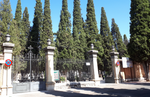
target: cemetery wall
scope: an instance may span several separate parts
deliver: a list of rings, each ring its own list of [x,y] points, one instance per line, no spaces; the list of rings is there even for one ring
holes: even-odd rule
[[[120,72],[122,80],[123,78],[125,81],[132,80],[144,80],[146,77],[144,70],[143,65],[139,63],[135,63],[134,61],[133,67],[125,68],[123,68],[122,64],[120,65],[121,71]],[[150,65],[149,67],[149,74],[150,72]]]

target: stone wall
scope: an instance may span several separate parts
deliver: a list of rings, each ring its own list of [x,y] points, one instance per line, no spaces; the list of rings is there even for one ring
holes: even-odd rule
[[[146,76],[145,75],[144,69],[142,64],[138,63],[135,63],[134,61],[133,67],[129,68],[122,68],[122,65],[120,66],[121,70],[121,72],[120,72],[122,80],[124,79],[125,81],[136,80],[145,80]],[[150,65],[149,67],[149,74],[150,72]]]

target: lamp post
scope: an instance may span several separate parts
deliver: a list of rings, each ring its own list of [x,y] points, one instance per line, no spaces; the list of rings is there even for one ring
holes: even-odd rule
[[[116,47],[112,46],[112,51],[115,52],[115,48]]]
[[[10,35],[7,33],[6,37],[5,35],[6,39],[6,42],[9,42],[10,40]]]
[[[51,39],[48,39],[47,42],[48,46],[52,45],[51,44]]]
[[[91,47],[92,51],[94,48],[94,44],[92,42]]]

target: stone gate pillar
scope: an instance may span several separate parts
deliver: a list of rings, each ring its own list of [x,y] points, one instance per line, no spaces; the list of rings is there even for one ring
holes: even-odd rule
[[[114,45],[111,53],[110,52],[112,64],[112,71],[114,82],[118,84],[120,80],[120,73],[119,75],[120,70],[120,66],[117,66],[116,63],[118,61],[118,57],[119,53],[117,52],[115,52],[115,50]]]
[[[91,75],[91,79],[97,84],[101,83],[100,82],[100,80],[98,72],[97,58],[98,51],[97,50],[93,50],[94,46],[92,43],[91,46],[92,50],[88,51],[90,59],[90,67]]]
[[[45,52],[46,60],[46,90],[54,90],[55,81],[54,78],[54,67],[53,58],[55,47],[49,46],[45,48],[46,54]]]
[[[1,92],[1,96],[3,97],[4,96],[5,97],[7,95],[11,95],[12,93],[12,86],[11,81],[12,83],[11,78],[11,66],[7,68],[3,63],[3,73],[2,77],[3,75],[3,80],[1,89],[2,91]],[[4,57],[4,61],[8,59],[12,60],[12,56],[14,44],[10,43],[3,43],[4,52],[3,50]]]

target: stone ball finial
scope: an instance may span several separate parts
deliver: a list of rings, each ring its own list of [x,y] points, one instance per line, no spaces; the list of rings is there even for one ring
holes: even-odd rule
[[[92,51],[94,48],[94,44],[92,42],[91,47]]]
[[[112,46],[112,51],[115,52],[115,48],[116,47]]]

